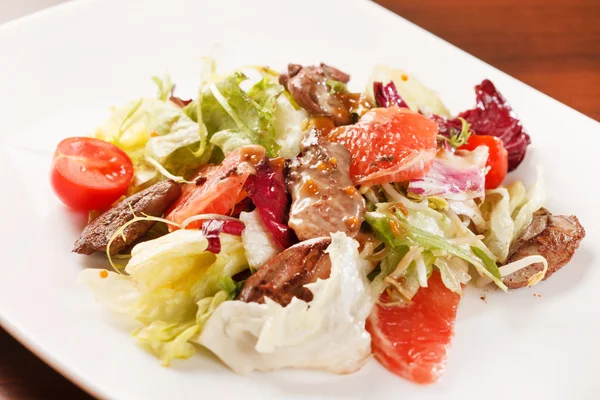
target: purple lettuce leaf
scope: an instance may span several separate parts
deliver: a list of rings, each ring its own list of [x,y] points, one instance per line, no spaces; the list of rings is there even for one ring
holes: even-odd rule
[[[439,196],[453,200],[463,201],[485,196],[485,177],[488,152],[486,147],[480,147],[472,151],[461,150],[457,151],[439,150],[431,168],[425,177],[409,181],[408,191],[422,197]]]
[[[289,208],[289,199],[286,187],[282,168],[276,168],[269,162],[265,162],[258,167],[256,175],[249,176],[244,187],[255,206],[265,226],[272,236],[275,243],[284,249],[294,244],[297,240],[294,233],[287,224],[287,220]]]
[[[391,81],[385,85],[381,82],[373,82],[373,88],[374,96],[378,106],[387,108],[391,106],[395,105],[400,107],[409,108],[408,104],[404,101],[398,93],[393,81]]]
[[[209,242],[207,250],[213,253],[218,254],[221,250],[220,233],[225,233],[238,236],[241,235],[245,227],[243,223],[239,221],[214,219],[205,221],[202,225],[202,232]]]
[[[462,112],[459,116],[465,119],[471,126],[471,131],[475,134],[496,136],[502,140],[508,153],[508,170],[511,171],[517,168],[525,156],[527,147],[531,142],[529,135],[524,131],[520,122],[513,111],[507,103],[505,99],[497,90],[491,81],[486,79],[479,84],[475,88],[477,103],[476,108]]]

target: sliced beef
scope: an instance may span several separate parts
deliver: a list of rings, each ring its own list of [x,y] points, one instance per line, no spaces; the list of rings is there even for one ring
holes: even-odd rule
[[[584,229],[575,216],[554,216],[544,208],[534,214],[532,222],[523,232],[513,245],[510,251],[507,263],[519,260],[525,257],[539,254],[546,258],[548,265],[548,269],[544,279],[545,280],[569,262],[585,235]],[[543,266],[540,262],[522,269],[503,278],[503,282],[510,288],[514,289],[527,286],[530,277],[543,270]]]
[[[294,296],[308,302],[312,300],[313,296],[309,289],[303,285],[314,282],[318,279],[328,279],[331,269],[331,262],[329,256],[325,251],[331,242],[331,238],[325,237],[302,242],[288,248],[274,258],[247,279],[238,297],[240,301],[264,303],[265,296],[284,306],[288,305]]]
[[[286,182],[292,197],[292,201],[288,223],[301,241],[317,237],[322,237],[340,231],[351,237],[356,236],[362,223],[365,210],[365,201],[352,183],[349,172],[351,157],[347,149],[341,144],[328,142],[312,137],[304,141],[301,155],[288,162]]]
[[[150,216],[161,217],[172,204],[181,194],[181,185],[169,180],[157,183],[146,189],[127,198],[93,220],[83,231],[80,237],[74,245],[73,252],[90,255],[95,252],[105,252],[109,241],[116,231],[133,217],[131,210],[138,216],[145,214]],[[120,235],[111,243],[110,254],[117,254],[140,238],[153,227],[155,221],[140,221],[130,225],[124,229],[125,241]]]
[[[282,74],[279,79],[281,84],[285,86],[296,102],[313,116],[324,116],[331,117],[334,121],[336,125],[346,125],[352,122],[351,114],[342,98],[332,92],[331,88],[328,84],[328,81],[337,81],[345,84],[351,79],[349,75],[331,66],[321,63],[320,66],[311,66],[303,67],[297,64],[289,64],[287,74]]]

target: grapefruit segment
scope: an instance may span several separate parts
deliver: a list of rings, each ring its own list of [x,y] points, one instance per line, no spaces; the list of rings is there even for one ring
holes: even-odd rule
[[[435,382],[442,374],[446,366],[448,352],[453,334],[453,329],[460,296],[446,288],[441,279],[439,272],[435,271],[428,281],[428,287],[419,289],[409,305],[403,306],[389,306],[375,305],[367,321],[366,328],[372,336],[372,351],[376,359],[387,369],[395,374],[419,384],[427,384]],[[382,296],[383,303],[388,298],[385,292]]]
[[[356,124],[337,128],[331,131],[328,136],[329,140],[343,144],[350,151],[352,158],[350,172],[353,182],[357,185],[370,185],[403,181],[420,178],[427,174],[436,155],[436,141],[438,130],[437,124],[424,116],[405,108],[395,106],[387,108],[375,108],[366,113]]]
[[[178,199],[167,213],[165,218],[177,223],[181,223],[189,217],[201,214],[212,214],[229,215],[234,209],[236,204],[243,200],[248,195],[244,188],[244,184],[250,174],[254,174],[256,166],[265,159],[265,151],[263,147],[251,145],[238,148],[228,155],[219,166],[208,165],[202,166],[195,178],[196,183],[185,184],[182,190],[182,196]],[[202,226],[202,221],[196,221],[189,224],[187,228],[198,228]],[[170,225],[170,230],[177,229]]]

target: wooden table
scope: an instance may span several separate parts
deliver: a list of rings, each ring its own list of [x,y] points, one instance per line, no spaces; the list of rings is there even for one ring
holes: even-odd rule
[[[375,1],[429,31],[503,71],[589,116],[600,121],[600,1],[595,0],[376,0]]]
[[[377,2],[474,55],[593,118],[600,121],[600,22],[600,0],[438,0],[377,0]],[[0,399],[89,399],[90,397],[47,366],[0,329]]]

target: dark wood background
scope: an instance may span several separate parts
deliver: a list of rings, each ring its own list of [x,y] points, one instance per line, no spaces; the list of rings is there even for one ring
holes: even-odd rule
[[[600,0],[592,0],[377,0],[377,2],[468,52],[566,104],[595,119],[600,121]],[[42,362],[0,328],[0,399],[90,399],[90,397]]]
[[[488,63],[600,122],[600,0],[375,0],[376,2]]]

